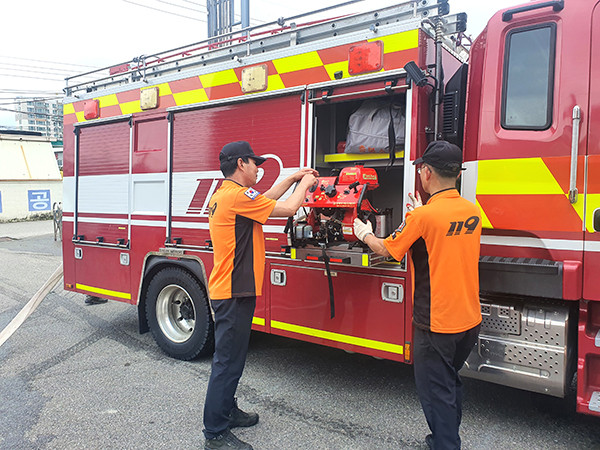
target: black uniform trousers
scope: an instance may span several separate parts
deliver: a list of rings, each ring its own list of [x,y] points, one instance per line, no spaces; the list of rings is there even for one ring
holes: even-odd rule
[[[240,297],[224,300],[212,300],[211,305],[214,312],[214,319],[215,349],[213,357],[211,374],[209,380],[204,410],[204,434],[208,440],[216,437],[227,429],[229,425],[229,415],[233,407],[236,390],[245,365],[252,323],[256,302],[256,295],[248,297]]]
[[[413,348],[414,370],[417,392],[428,424],[433,436],[433,446],[434,450],[451,449],[460,449],[461,445],[459,434],[459,428],[462,417],[462,382],[458,373],[476,342],[478,337],[480,325],[467,331],[455,334],[444,334],[431,332],[415,327]]]

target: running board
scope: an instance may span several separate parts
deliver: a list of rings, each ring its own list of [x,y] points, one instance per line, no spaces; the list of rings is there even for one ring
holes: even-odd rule
[[[533,296],[537,297],[559,299],[563,299],[563,263],[549,260],[529,258],[514,258],[491,256],[482,256],[479,263],[480,275],[480,291],[488,293],[492,293]]]
[[[463,376],[559,397],[564,397],[567,384],[568,370],[568,333],[569,311],[567,307],[554,302],[536,302],[508,305],[499,305],[482,298],[481,303],[483,320],[477,345],[469,356],[461,372]]]

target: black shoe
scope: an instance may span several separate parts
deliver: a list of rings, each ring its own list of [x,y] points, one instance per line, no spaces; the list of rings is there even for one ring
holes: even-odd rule
[[[251,445],[238,439],[228,428],[227,430],[215,438],[211,439],[206,439],[204,449],[231,449],[248,450],[252,450],[253,448]]]
[[[432,434],[428,434],[425,439],[427,445],[430,450],[433,450],[434,446],[433,440],[433,436]]]
[[[237,403],[237,399],[234,399],[234,405],[229,415],[229,428],[244,427],[249,427],[254,425],[258,423],[259,418],[258,414],[253,412],[247,413],[238,408]]]
[[[102,304],[107,302],[108,300],[104,298],[100,298],[95,296],[87,295],[85,300],[85,304],[91,305]]]

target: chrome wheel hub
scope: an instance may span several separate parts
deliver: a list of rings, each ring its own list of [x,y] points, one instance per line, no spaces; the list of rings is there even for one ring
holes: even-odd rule
[[[156,315],[159,327],[164,335],[170,340],[176,343],[180,343],[184,342],[190,338],[194,330],[196,312],[192,301],[187,291],[180,286],[176,285],[168,285],[162,289],[158,296],[156,304]]]

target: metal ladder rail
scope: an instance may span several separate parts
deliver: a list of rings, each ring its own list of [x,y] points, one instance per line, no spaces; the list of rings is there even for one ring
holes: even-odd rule
[[[299,43],[305,44],[329,37],[337,37],[366,28],[375,31],[382,24],[396,23],[400,26],[414,22],[414,26],[419,26],[420,20],[437,14],[439,6],[435,0],[420,0],[407,2],[373,11],[328,20],[303,27],[298,27],[293,23],[278,33],[265,37],[263,32],[246,38],[237,35],[278,23],[273,22],[225,35],[229,43],[242,39],[238,44],[207,50],[214,38],[152,55],[156,58],[155,63],[150,69],[146,64],[143,71],[152,70],[144,76],[158,77],[171,72],[178,72],[194,66],[214,64],[229,60],[241,60],[245,57],[295,45]],[[139,73],[140,69],[136,67],[126,72],[102,77],[98,79],[69,86],[69,82],[78,78],[107,70],[115,66],[109,66],[98,70],[67,78],[66,96],[71,96],[80,91],[91,92],[105,87],[138,81],[142,78]],[[332,7],[292,17],[290,20],[312,15],[332,9]],[[168,54],[177,51],[180,58],[172,61],[164,61]],[[195,48],[207,51],[200,54],[188,56]],[[353,2],[347,2],[336,7],[343,6]]]

